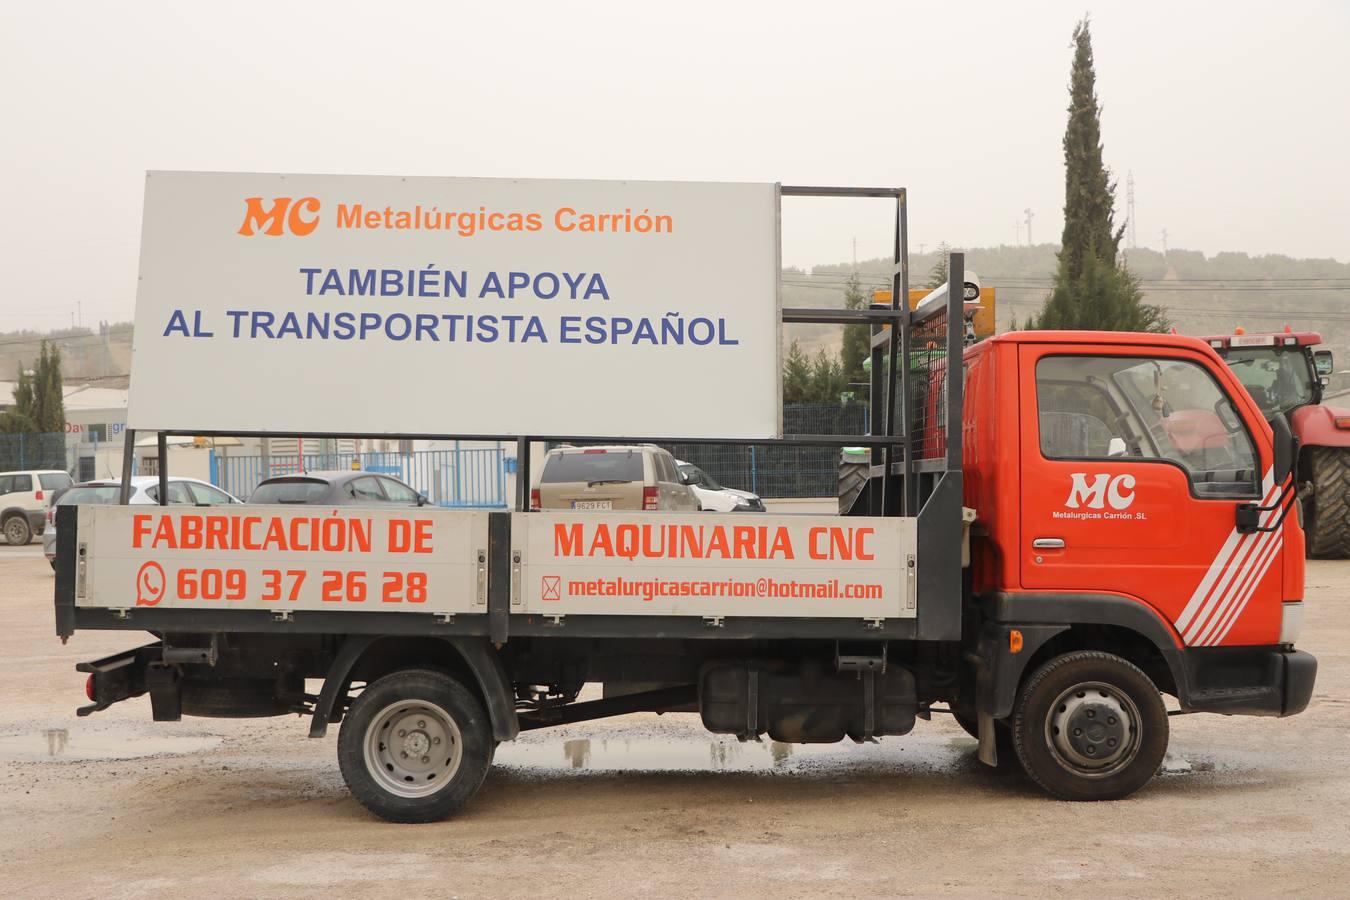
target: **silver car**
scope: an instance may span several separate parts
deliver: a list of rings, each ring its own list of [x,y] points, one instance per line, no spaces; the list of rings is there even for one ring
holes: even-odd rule
[[[68,505],[114,505],[120,502],[121,481],[117,480],[102,480],[77,484],[65,490],[48,509],[46,526],[42,534],[43,551],[50,564],[55,568],[56,543],[56,507]],[[168,481],[168,505],[214,505],[237,504],[241,501],[224,491],[208,483],[192,478],[170,477]],[[159,503],[159,480],[157,476],[138,476],[131,479],[130,505],[152,505]]]

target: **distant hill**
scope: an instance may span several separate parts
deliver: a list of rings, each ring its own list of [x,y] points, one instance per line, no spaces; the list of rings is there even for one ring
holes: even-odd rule
[[[1249,331],[1280,330],[1287,324],[1297,330],[1318,330],[1337,355],[1337,369],[1350,369],[1350,264],[1328,259],[1295,259],[1280,255],[1251,256],[1241,253],[1221,253],[1208,257],[1198,251],[1170,250],[1166,256],[1150,248],[1127,251],[1127,265],[1141,279],[1146,301],[1163,306],[1179,332],[1197,335],[1228,332],[1240,324]],[[983,286],[997,288],[997,323],[1000,331],[1008,328],[1014,316],[1022,322],[1037,311],[1050,289],[1056,265],[1057,244],[965,249],[967,268],[979,274]],[[851,263],[816,266],[808,273],[797,270],[784,273],[784,305],[842,305],[842,282],[855,269]],[[827,326],[794,326],[792,335],[812,350],[838,344],[838,329]],[[888,286],[889,260],[876,259],[858,262],[858,274],[872,287]],[[910,286],[923,286],[938,254],[910,254]]]
[[[109,324],[102,322],[98,328],[68,328],[44,333],[31,331],[0,333],[0,380],[13,380],[20,366],[31,367],[39,352],[41,341],[45,339],[54,342],[62,352],[62,375],[68,380],[84,379],[91,380],[128,374],[131,354],[132,326],[130,322]]]

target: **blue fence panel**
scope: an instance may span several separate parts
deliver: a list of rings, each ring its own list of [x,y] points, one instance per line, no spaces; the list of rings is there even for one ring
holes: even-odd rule
[[[506,508],[505,453],[500,447],[418,451],[407,453],[334,453],[330,454],[228,456],[218,457],[213,472],[215,485],[245,500],[265,478],[306,472],[363,470],[391,475],[409,484],[438,506],[462,508]]]

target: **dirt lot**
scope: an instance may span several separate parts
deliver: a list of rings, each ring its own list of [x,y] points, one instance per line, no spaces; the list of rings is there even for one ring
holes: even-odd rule
[[[1311,563],[1304,647],[1318,656],[1322,667],[1311,708],[1297,719],[1277,720],[1191,716],[1172,719],[1172,749],[1159,778],[1132,799],[1108,804],[1067,804],[1044,799],[1015,771],[990,771],[974,760],[974,743],[950,721],[921,722],[915,734],[861,747],[794,748],[717,739],[701,731],[694,717],[641,715],[531,735],[499,752],[497,767],[469,810],[455,821],[428,826],[395,826],[375,820],[346,795],[334,760],[335,735],[310,742],[301,718],[153,724],[144,697],[82,721],[73,715],[84,694],[73,664],[133,645],[138,636],[81,632],[64,648],[53,635],[50,570],[36,546],[0,549],[0,658],[6,665],[0,703],[0,894],[19,897],[225,896],[528,896],[913,894],[1028,895],[1344,896],[1350,883],[1350,731],[1350,562]]]

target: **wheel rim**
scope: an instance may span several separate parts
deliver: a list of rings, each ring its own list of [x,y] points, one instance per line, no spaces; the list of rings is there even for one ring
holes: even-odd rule
[[[16,518],[6,523],[5,528],[6,539],[12,544],[17,544],[23,542],[24,536],[24,523]]]
[[[453,779],[460,766],[463,756],[462,735],[452,716],[439,706],[419,700],[405,700],[388,705],[373,718],[365,733],[365,760],[368,771],[383,789],[400,797],[411,798],[425,797],[442,789]]]
[[[1065,690],[1056,699],[1046,720],[1046,743],[1059,765],[1079,776],[1098,778],[1107,777],[1127,767],[1137,757],[1141,744],[1141,718],[1136,704],[1127,694],[1112,685],[1099,682],[1085,682]]]

